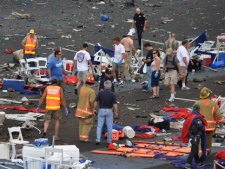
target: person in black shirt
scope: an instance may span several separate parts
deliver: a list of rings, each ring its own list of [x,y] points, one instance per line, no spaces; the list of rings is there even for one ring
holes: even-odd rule
[[[146,57],[147,58],[142,60],[145,64],[146,62],[147,67],[148,83],[148,90],[152,91],[150,90],[152,90],[151,83],[151,78],[152,74],[150,66],[153,61],[153,49],[150,43],[148,41],[144,46],[145,48],[148,52]]]
[[[118,116],[118,108],[115,94],[111,91],[112,82],[109,80],[108,80],[104,82],[105,89],[99,92],[95,100],[94,107],[94,113],[97,114],[96,111],[97,105],[99,104],[98,120],[97,129],[97,133],[96,145],[99,145],[101,138],[102,128],[105,121],[106,121],[107,127],[108,136],[107,137],[107,143],[111,143],[112,139],[112,135],[113,117],[113,109],[112,111],[113,107],[115,111],[115,115]]]
[[[147,20],[144,14],[142,13],[141,12],[139,8],[137,8],[136,11],[135,15],[134,15],[132,24],[131,28],[134,28],[134,24],[135,24],[137,31],[139,46],[140,49],[141,47],[141,42],[142,36],[142,32],[146,30]]]
[[[112,83],[113,81],[112,73],[111,68],[110,70],[109,68],[105,70],[105,74],[104,78],[102,78],[100,82],[99,91],[105,90],[104,89],[104,82],[108,80],[110,80]],[[112,84],[111,90],[114,94],[115,91],[113,82]]]

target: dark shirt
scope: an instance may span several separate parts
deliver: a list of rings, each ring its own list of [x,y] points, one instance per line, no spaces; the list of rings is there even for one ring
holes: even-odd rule
[[[153,49],[152,49],[148,51],[146,58],[146,60],[149,59],[151,59],[151,62],[146,63],[147,66],[150,66],[153,61]]]
[[[202,121],[200,117],[196,117],[198,118],[194,119],[194,121],[193,121],[188,134],[189,138],[192,138],[196,136],[197,135],[201,137],[205,129],[204,124],[203,125]]]
[[[103,88],[104,90],[104,82],[108,80],[110,80],[112,83],[111,91],[114,92],[115,92],[114,87],[113,81],[113,77],[108,78],[108,77],[105,76],[102,80],[101,78],[99,89],[100,92]]]
[[[142,13],[138,14],[136,12],[133,18],[133,19],[135,22],[135,24],[137,28],[144,27],[145,20],[147,20],[144,14]]]
[[[111,109],[113,108],[113,104],[116,104],[117,103],[115,94],[110,90],[108,89],[104,89],[104,90],[99,92],[95,100],[95,101],[99,102],[99,108],[102,109]]]

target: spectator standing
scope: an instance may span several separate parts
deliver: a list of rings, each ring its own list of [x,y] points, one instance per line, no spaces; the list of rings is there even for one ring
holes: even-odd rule
[[[153,49],[150,43],[148,41],[144,46],[145,48],[148,52],[146,56],[146,59],[141,60],[145,63],[146,63],[147,67],[148,85],[148,91],[152,91],[151,83],[152,77],[152,72],[150,67],[152,62],[153,62]]]
[[[65,77],[66,75],[66,74],[61,57],[62,56],[61,51],[55,51],[54,53],[55,57],[54,59],[50,61],[49,65],[47,66],[47,70],[50,81],[51,80],[53,76],[57,78],[58,80],[59,85],[63,90],[64,92],[65,90],[65,83],[63,79],[63,75],[62,75],[63,73]]]
[[[149,98],[152,99],[159,98],[159,86],[160,70],[160,53],[158,49],[154,49],[153,52],[153,63],[152,61],[150,68],[151,66],[152,76],[151,74],[152,79],[151,82],[151,86],[153,90],[153,95]]]
[[[111,85],[112,85],[111,81],[108,80],[104,82],[105,89],[99,92],[95,100],[94,107],[94,111],[96,114],[96,109],[99,103],[98,121],[97,128],[97,134],[96,145],[100,145],[99,144],[101,140],[102,129],[104,122],[106,122],[107,128],[107,142],[108,144],[111,143],[112,139],[112,135],[113,117],[113,108],[114,106],[115,114],[117,117],[118,115],[118,108],[115,94],[111,91]]]
[[[171,94],[170,99],[167,101],[172,102],[173,102],[175,98],[175,85],[177,84],[178,76],[178,70],[180,73],[180,66],[179,61],[176,56],[175,56],[172,48],[170,48],[166,50],[166,56],[163,61],[163,65],[162,76],[166,75],[165,76],[165,78],[164,83],[169,90],[170,90]]]
[[[78,75],[77,73],[78,81],[78,82],[74,90],[74,91],[77,96],[78,92],[78,87],[79,87],[81,83],[85,84],[86,79],[89,74],[88,68],[88,64],[89,64],[92,70],[92,74],[94,74],[94,70],[92,64],[90,55],[87,51],[88,47],[88,44],[84,43],[83,46],[82,50],[78,51],[75,56],[74,59],[74,64],[76,69],[77,67]]]
[[[190,57],[188,51],[188,50],[190,47],[190,42],[188,40],[184,40],[183,42],[182,40],[182,45],[180,46],[179,47],[177,51],[177,57],[180,63],[180,73],[179,71],[180,75],[178,81],[181,80],[182,80],[182,88],[180,89],[185,90],[189,90],[190,88],[186,86],[185,81],[186,81],[186,77],[188,72],[188,66],[190,61]]]
[[[121,73],[121,79],[119,85],[122,86],[124,85],[124,63],[125,53],[125,49],[123,45],[122,45],[119,37],[116,37],[112,40],[114,40],[115,47],[115,51],[113,59],[112,68],[112,72],[114,80],[114,83],[117,83],[116,75],[116,71],[118,71],[118,73]]]
[[[130,64],[131,60],[131,54],[132,50],[136,53],[137,51],[133,44],[132,36],[133,36],[132,32],[129,32],[127,35],[127,37],[125,37],[121,40],[121,44],[124,46],[125,50],[125,63],[124,70],[125,68],[124,72],[125,78],[127,81],[131,80],[131,78],[129,74],[128,68]]]
[[[136,10],[135,16],[134,14],[132,25],[131,28],[134,28],[134,24],[136,27],[136,29],[138,37],[139,49],[141,48],[141,44],[142,34],[144,30],[145,32],[147,24],[147,20],[144,14],[140,12],[142,11],[138,8]]]

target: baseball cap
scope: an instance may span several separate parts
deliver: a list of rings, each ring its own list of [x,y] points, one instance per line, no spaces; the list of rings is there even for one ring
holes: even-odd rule
[[[105,71],[105,73],[110,74],[112,73],[111,69],[107,68]]]
[[[34,29],[31,29],[29,33],[32,34],[34,34]]]
[[[200,106],[197,104],[196,103],[193,107],[193,110],[200,110]]]
[[[168,48],[167,50],[166,48],[166,55],[170,55],[173,51],[173,49],[172,48]]]

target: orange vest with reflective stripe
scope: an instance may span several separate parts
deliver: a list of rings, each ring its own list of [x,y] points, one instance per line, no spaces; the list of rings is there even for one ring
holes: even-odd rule
[[[195,103],[198,104],[200,107],[200,112],[205,118],[208,124],[206,127],[205,131],[214,131],[216,128],[216,123],[220,123],[224,120],[221,114],[220,110],[218,106],[215,102],[210,99],[202,99]]]
[[[82,87],[80,91],[79,99],[76,112],[75,116],[79,118],[84,118],[88,117],[93,116],[94,100],[95,102],[96,95],[95,91],[92,89],[94,88],[89,85],[85,84],[86,85]]]
[[[33,39],[30,39],[32,38],[28,35],[27,37],[26,35],[26,46],[25,44],[26,48],[24,50],[24,54],[30,54],[35,55],[35,48],[37,45],[37,38],[35,35]]]
[[[46,91],[47,95],[46,93],[46,110],[59,110],[60,108],[60,87],[58,86],[47,86]]]

